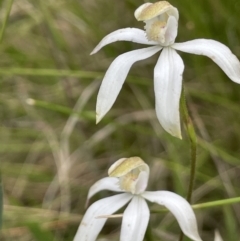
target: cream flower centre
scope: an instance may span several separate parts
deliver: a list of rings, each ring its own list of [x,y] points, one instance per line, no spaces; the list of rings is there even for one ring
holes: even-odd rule
[[[134,192],[135,186],[135,184],[137,180],[140,173],[140,170],[139,169],[135,169],[131,171],[125,175],[119,178],[119,184],[121,189],[127,192]]]
[[[167,22],[159,21],[154,21],[153,23],[149,23],[147,20],[145,28],[148,40],[152,41],[150,40],[156,41],[162,43],[166,42],[165,41],[165,35]]]
[[[133,194],[138,194],[144,191],[146,187],[148,182],[149,172],[149,168],[148,166],[141,158],[137,157],[131,157],[129,158],[124,158],[120,159],[112,165],[109,169],[108,173],[110,177],[116,177],[119,179],[119,183],[120,189],[126,192],[130,192]]]
[[[158,42],[161,46],[168,46],[174,43],[175,39],[177,35],[178,21],[179,16],[178,14],[178,10],[166,1],[162,1],[154,3],[146,3],[140,6],[135,12],[135,16],[137,20],[145,22],[145,28],[148,41],[154,41]]]

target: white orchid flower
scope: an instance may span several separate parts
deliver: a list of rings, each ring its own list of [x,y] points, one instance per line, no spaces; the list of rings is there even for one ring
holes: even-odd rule
[[[156,192],[145,191],[148,182],[149,174],[149,167],[140,157],[132,157],[130,158],[123,158],[115,162],[110,168],[108,172],[109,176],[98,181],[91,187],[88,194],[87,201],[96,193],[102,190],[109,190],[123,193],[99,200],[91,205],[86,212],[82,220],[74,239],[74,241],[95,241],[106,221],[114,213],[130,201],[123,214],[121,231],[120,236],[120,241],[142,241],[148,224],[150,213],[146,200],[165,206],[176,218],[181,229],[185,235],[195,241],[201,241],[197,228],[197,224],[195,215],[189,203],[182,197],[172,192],[166,191],[154,191]]]
[[[96,122],[98,123],[110,109],[114,103],[120,91],[128,73],[132,65],[136,62],[150,57],[156,53],[162,50],[154,70],[154,84],[156,113],[160,123],[165,130],[174,136],[181,138],[181,133],[179,107],[179,103],[182,87],[182,77],[184,66],[182,59],[178,54],[176,50],[199,55],[204,55],[212,59],[226,74],[233,82],[240,83],[240,62],[232,53],[229,48],[217,41],[205,39],[198,39],[182,43],[174,43],[177,35],[179,14],[177,9],[164,0],[156,3],[146,3],[140,6],[135,12],[136,20],[145,22],[145,31],[135,28],[126,28],[115,31],[106,36],[102,40],[96,47],[91,54],[98,52],[101,48],[108,44],[118,41],[129,41],[153,46],[125,53],[117,57],[112,63],[106,73],[103,80],[97,97],[96,116]]]

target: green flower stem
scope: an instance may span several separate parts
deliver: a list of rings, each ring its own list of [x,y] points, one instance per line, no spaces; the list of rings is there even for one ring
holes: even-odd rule
[[[183,120],[186,127],[187,133],[190,140],[191,150],[191,158],[190,177],[189,184],[188,188],[187,199],[188,202],[191,203],[192,196],[195,178],[196,169],[196,165],[197,145],[197,140],[195,130],[191,119],[189,115],[187,107],[186,102],[184,91],[184,87],[182,90],[181,101],[180,99],[181,111]],[[182,232],[179,239],[179,241],[182,241],[184,236]]]
[[[193,124],[188,112],[188,111],[185,98],[184,89],[183,89],[181,97],[181,102],[180,100],[182,114],[183,120],[186,127],[187,133],[189,137],[191,146],[191,159],[190,178],[188,190],[187,199],[190,204],[191,202],[191,201],[193,189],[195,177],[196,167],[196,163],[197,145],[197,139]]]

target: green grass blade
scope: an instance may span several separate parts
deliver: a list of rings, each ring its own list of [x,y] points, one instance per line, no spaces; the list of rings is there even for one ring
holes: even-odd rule
[[[6,14],[3,21],[1,30],[0,35],[0,42],[1,44],[5,31],[6,27],[10,12],[11,12],[12,5],[14,0],[9,0],[8,3],[7,7],[6,8]]]
[[[0,175],[0,230],[2,228],[3,220],[3,190],[2,183],[1,172]]]
[[[35,223],[28,223],[27,225],[32,235],[34,236],[35,240],[40,241],[53,241],[54,239],[54,238],[51,233],[46,230],[43,230],[40,226],[39,224]]]

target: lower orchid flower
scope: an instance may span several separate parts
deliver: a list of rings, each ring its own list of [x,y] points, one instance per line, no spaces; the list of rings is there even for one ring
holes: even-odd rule
[[[140,157],[132,157],[130,158],[123,158],[115,162],[110,168],[108,172],[109,176],[98,181],[90,188],[87,199],[87,203],[90,198],[98,192],[104,190],[109,190],[123,193],[102,199],[92,204],[85,213],[74,239],[74,241],[95,241],[106,221],[111,215],[128,203],[129,203],[123,214],[120,236],[120,241],[142,241],[149,221],[150,212],[146,200],[165,206],[175,217],[183,233],[191,239],[195,241],[202,241],[198,233],[196,217],[189,203],[182,197],[172,192],[166,191],[154,191],[156,192],[145,191],[148,182],[149,174],[149,167]]]
[[[129,41],[153,46],[128,52],[117,57],[111,64],[104,77],[97,97],[96,116],[97,124],[111,108],[115,101],[119,93],[131,67],[135,62],[146,59],[150,57],[158,52],[162,51],[154,69],[154,78],[155,106],[157,117],[160,123],[165,130],[172,135],[181,138],[181,133],[179,107],[179,103],[182,87],[182,76],[184,69],[184,64],[182,59],[179,55],[176,50],[188,53],[207,56],[213,60],[225,73],[231,80],[239,84],[240,82],[240,63],[236,56],[232,53],[228,47],[216,41],[209,39],[197,39],[181,43],[175,43],[175,39],[177,35],[179,14],[177,9],[166,1],[162,1],[154,3],[146,3],[140,6],[135,12],[136,20],[145,22],[145,31],[135,28],[128,28],[116,30],[105,37],[102,40],[94,49],[91,54],[98,52],[103,47],[108,44],[118,41]]]

